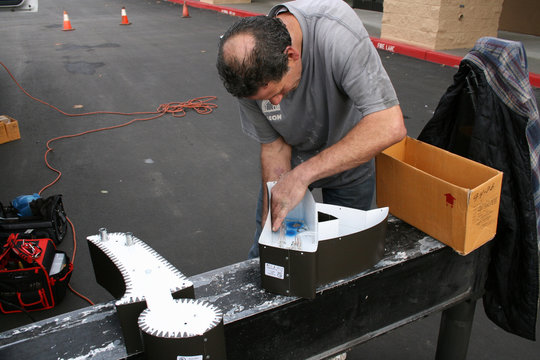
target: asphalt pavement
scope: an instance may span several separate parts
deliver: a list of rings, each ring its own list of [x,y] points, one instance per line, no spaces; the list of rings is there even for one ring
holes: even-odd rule
[[[110,231],[129,231],[147,243],[187,276],[194,275],[245,260],[252,241],[255,205],[259,187],[259,146],[241,132],[236,101],[223,88],[218,78],[215,63],[218,38],[237,18],[215,11],[190,8],[190,18],[182,18],[182,6],[164,1],[134,0],[66,0],[48,1],[42,0],[37,13],[25,14],[0,13],[0,60],[30,94],[69,113],[98,111],[153,112],[162,104],[187,101],[194,98],[216,96],[210,101],[218,106],[205,116],[188,109],[184,117],[164,116],[154,120],[139,121],[124,127],[56,141],[47,159],[62,172],[62,178],[41,195],[62,194],[67,214],[76,227],[77,251],[71,285],[96,303],[113,300],[95,281],[85,238],[104,226]],[[0,112],[18,120],[22,139],[0,145],[0,201],[6,203],[19,195],[36,193],[57,176],[44,165],[46,142],[54,138],[122,124],[148,115],[92,115],[80,117],[67,116],[23,94],[4,69],[0,67]],[[416,137],[433,113],[440,98],[450,84],[456,69],[380,50],[380,55],[398,94],[410,137]],[[433,359],[435,352],[440,315],[433,315],[373,340],[352,350],[347,359]],[[506,333],[488,320],[480,303],[476,312],[469,352],[469,359],[538,359],[540,345]],[[89,305],[69,292],[65,299],[53,309],[32,314],[38,321]],[[31,323],[25,314],[0,315],[0,331]],[[62,31],[62,13],[68,11],[73,31]],[[59,248],[71,254],[73,238],[69,235]],[[121,26],[120,8],[125,7],[131,26]]]

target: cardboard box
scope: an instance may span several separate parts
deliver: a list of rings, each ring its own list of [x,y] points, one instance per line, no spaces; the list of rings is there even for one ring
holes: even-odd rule
[[[15,140],[20,139],[20,135],[18,123],[15,119],[5,115],[0,115],[0,144],[11,141]]]
[[[493,238],[496,232],[502,181],[502,172],[420,141],[407,137],[402,141],[387,149],[376,157],[377,177],[377,203],[379,207],[388,206],[392,214],[426,233],[436,239],[450,246],[460,254],[467,254]]]

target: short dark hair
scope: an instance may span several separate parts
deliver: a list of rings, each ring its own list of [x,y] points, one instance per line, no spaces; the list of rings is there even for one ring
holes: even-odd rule
[[[288,70],[288,57],[284,50],[291,45],[291,37],[284,23],[279,19],[266,16],[256,16],[243,18],[231,26],[222,37],[219,43],[217,62],[218,73],[227,91],[236,97],[247,97],[255,95],[259,89],[271,81],[279,81]],[[255,45],[251,52],[242,59],[231,56],[224,57],[223,47],[227,40],[237,35],[252,35],[255,41]]]

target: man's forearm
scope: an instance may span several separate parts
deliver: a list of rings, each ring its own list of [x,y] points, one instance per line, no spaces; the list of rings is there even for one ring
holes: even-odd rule
[[[400,106],[396,106],[391,108],[368,115],[361,121],[339,142],[321,152],[307,161],[297,166],[293,171],[301,183],[308,185],[318,180],[356,167],[370,160],[383,150],[404,138],[406,134],[406,129],[404,125]]]
[[[280,138],[271,143],[265,144],[261,144],[261,174],[263,183],[278,180],[281,175],[291,169],[291,149],[290,145],[286,144],[282,138]]]
[[[261,172],[263,192],[262,226],[264,226],[268,212],[268,196],[266,184],[267,182],[276,181],[285,173],[291,170],[291,147],[282,140],[282,137],[273,142],[268,144],[261,144]]]

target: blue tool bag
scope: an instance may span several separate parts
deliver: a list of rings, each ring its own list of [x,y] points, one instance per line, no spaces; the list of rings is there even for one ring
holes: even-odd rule
[[[0,246],[4,243],[11,234],[19,234],[18,238],[34,239],[45,238],[52,239],[57,246],[62,241],[67,231],[67,220],[62,200],[62,195],[53,195],[46,198],[42,198],[37,194],[32,195],[23,195],[18,197],[12,201],[9,206],[4,206],[0,202]]]

